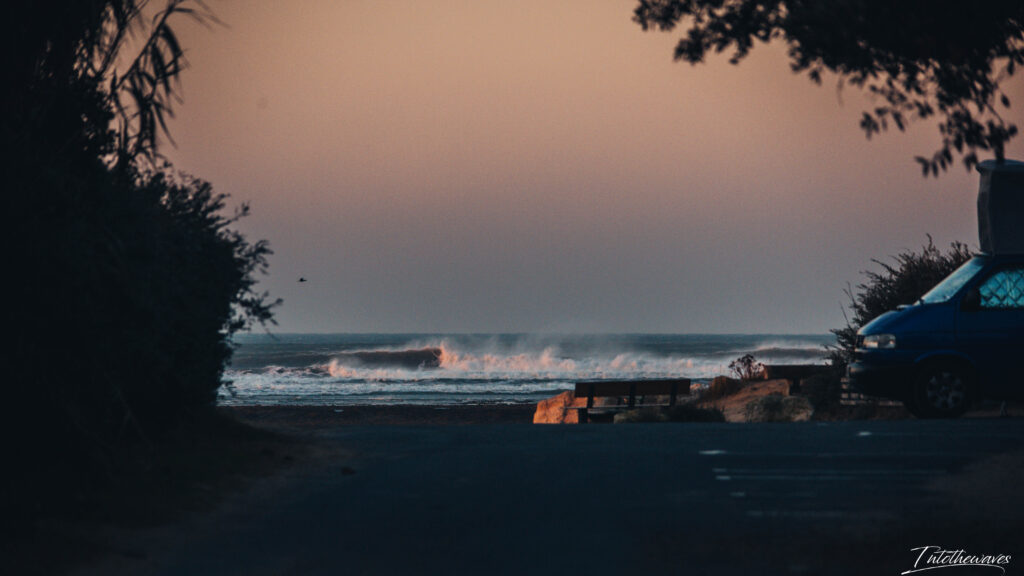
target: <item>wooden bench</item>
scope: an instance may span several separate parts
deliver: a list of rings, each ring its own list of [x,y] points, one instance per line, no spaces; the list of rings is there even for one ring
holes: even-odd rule
[[[590,421],[592,411],[604,414],[609,414],[639,407],[664,406],[676,406],[677,396],[689,394],[691,381],[687,379],[663,379],[659,380],[627,381],[592,381],[575,383],[575,398],[587,398],[586,406],[574,407],[578,412],[578,423],[586,423]],[[594,399],[608,397],[627,398],[627,403],[594,407]],[[649,397],[668,396],[668,404],[660,404],[656,402],[648,402]]]

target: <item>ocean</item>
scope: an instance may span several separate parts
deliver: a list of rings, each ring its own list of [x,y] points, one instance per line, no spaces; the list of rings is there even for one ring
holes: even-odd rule
[[[748,353],[767,364],[824,363],[826,345],[835,343],[832,335],[665,335],[661,334],[579,335],[495,334],[469,335],[393,334],[242,334],[235,337],[236,349],[217,400],[220,405],[359,405],[432,404],[440,405],[535,402],[572,388],[577,380],[636,380],[658,378],[691,378],[698,387],[717,375],[730,375],[729,362]]]

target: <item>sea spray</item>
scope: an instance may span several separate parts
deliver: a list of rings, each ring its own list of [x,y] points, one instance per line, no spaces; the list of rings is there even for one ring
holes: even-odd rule
[[[234,396],[224,392],[219,401],[224,404],[446,404],[496,402],[532,402],[572,388],[574,381],[601,379],[632,380],[685,377],[699,382],[727,372],[729,362],[744,354],[753,353],[759,360],[776,364],[824,362],[824,345],[832,342],[830,336],[684,335],[285,335],[273,337],[249,336],[240,338],[234,364],[225,376],[233,382]]]

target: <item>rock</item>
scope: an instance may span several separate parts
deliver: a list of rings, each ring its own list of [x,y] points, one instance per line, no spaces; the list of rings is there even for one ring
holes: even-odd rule
[[[700,407],[716,409],[722,411],[727,422],[748,422],[745,408],[748,403],[758,398],[770,395],[789,396],[789,382],[785,380],[769,380],[746,383],[735,393],[722,397],[712,397],[702,396],[697,405]]]
[[[581,406],[585,405],[585,399],[581,399],[578,403],[573,391],[566,391],[552,398],[546,399],[539,402],[533,419],[533,424],[545,424],[578,423],[578,412],[569,408],[575,406]]]
[[[538,424],[547,424],[578,423],[579,412],[573,408],[586,406],[586,398],[576,398],[573,391],[566,391],[554,397],[540,401],[535,412],[533,423]],[[594,407],[618,405],[621,399],[613,397],[599,397],[594,399]]]
[[[790,422],[809,421],[813,413],[813,409],[809,400],[802,396],[784,396],[780,394],[772,394],[756,398],[748,402],[744,408],[746,422]]]
[[[741,390],[744,386],[743,381],[724,376],[717,376],[711,381],[706,390],[703,391],[702,398],[710,400],[721,398],[735,394]]]

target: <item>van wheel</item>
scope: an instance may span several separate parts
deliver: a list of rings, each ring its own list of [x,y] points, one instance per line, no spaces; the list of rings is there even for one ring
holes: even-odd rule
[[[932,364],[922,368],[915,383],[912,396],[906,407],[918,418],[957,418],[967,411],[973,401],[973,384],[970,373],[962,367],[951,364]]]

